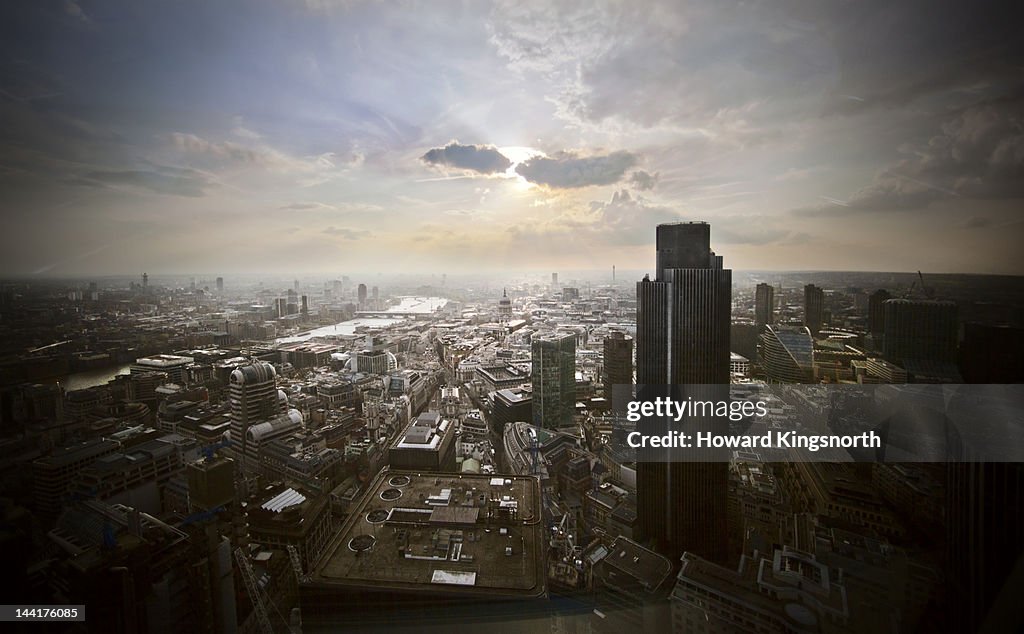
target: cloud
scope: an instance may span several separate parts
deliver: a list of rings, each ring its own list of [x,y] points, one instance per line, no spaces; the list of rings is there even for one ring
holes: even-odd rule
[[[87,24],[91,24],[91,21],[87,14],[83,11],[79,4],[74,0],[65,0],[64,5],[64,9],[67,14]]]
[[[214,184],[204,173],[194,169],[165,166],[154,166],[146,169],[96,170],[83,174],[81,178],[85,179],[85,183],[91,182],[111,186],[125,185],[148,190],[162,194],[189,197],[203,197],[206,193],[206,189]]]
[[[609,242],[619,244],[638,245],[650,243],[654,237],[653,229],[657,224],[684,220],[682,215],[677,211],[665,206],[652,204],[640,197],[633,197],[628,190],[623,189],[614,193],[609,202],[590,202],[590,210],[593,215],[593,227],[607,236]]]
[[[513,163],[495,147],[487,145],[464,145],[452,140],[446,147],[429,149],[420,159],[429,165],[439,167],[447,167],[471,171],[486,175],[504,173]]]
[[[346,240],[358,240],[364,238],[371,237],[374,233],[364,230],[356,230],[345,228],[338,228],[333,226],[329,226],[323,230],[323,233],[330,235],[339,237]]]
[[[279,209],[287,211],[301,211],[324,210],[335,210],[333,206],[324,203],[316,202],[296,202],[298,203],[293,203],[279,207]]]
[[[619,151],[603,156],[580,157],[572,152],[561,152],[552,157],[534,157],[516,166],[516,172],[530,182],[554,188],[576,188],[597,185],[609,185],[620,181],[627,170],[634,166],[638,160],[637,156],[627,151]]]
[[[305,211],[329,211],[346,213],[355,212],[377,212],[383,210],[380,206],[364,203],[345,202],[330,204],[317,201],[301,201],[280,206],[279,210],[300,212]]]
[[[659,173],[651,174],[643,170],[639,170],[632,173],[629,180],[630,184],[637,190],[642,191],[646,191],[654,188],[659,178]]]
[[[903,148],[904,158],[880,171],[873,181],[844,201],[844,206],[822,205],[794,210],[793,215],[813,217],[868,211],[891,211],[924,209],[937,200],[961,197],[971,199],[1014,199],[1024,197],[1024,124],[1018,116],[1024,106],[1023,98],[990,101],[963,109],[942,124],[938,133],[921,143],[907,145]]]
[[[169,135],[170,143],[177,151],[205,159],[204,167],[212,167],[226,164],[238,164],[278,173],[299,176],[297,183],[304,188],[328,182],[342,175],[345,171],[362,165],[365,156],[354,150],[345,158],[332,151],[308,156],[294,156],[263,143],[257,143],[258,135],[246,129],[242,136],[253,144],[245,144],[229,140],[221,141],[212,141],[190,133],[175,132]],[[237,128],[232,133],[240,132]]]

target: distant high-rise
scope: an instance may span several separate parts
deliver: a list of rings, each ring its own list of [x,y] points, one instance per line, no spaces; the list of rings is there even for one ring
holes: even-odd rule
[[[558,273],[554,271],[551,275],[551,285],[554,287],[558,285]]]
[[[891,299],[884,302],[884,321],[883,356],[888,360],[898,364],[911,360],[915,361],[955,363],[957,359],[958,325],[957,305],[950,301],[911,299]]]
[[[547,429],[554,429],[571,424],[576,402],[575,365],[575,357],[576,339],[574,334],[559,335],[534,336],[532,349],[533,425]]]
[[[731,271],[723,268],[723,260],[710,249],[710,227],[706,222],[661,224],[657,228],[657,271],[655,280],[645,279],[637,284],[637,328],[636,339],[637,389],[662,391],[656,386],[685,385],[703,385],[702,397],[712,396],[722,390],[727,399],[730,368]],[[671,461],[668,456],[638,456],[637,470],[638,522],[642,533],[662,552],[674,560],[689,551],[714,561],[723,561],[726,555],[728,472],[726,461],[690,462]],[[714,421],[697,420],[693,423],[703,430]]]
[[[308,304],[308,295],[301,295],[301,314],[306,317],[309,313]]]
[[[300,286],[299,281],[297,279],[293,281],[293,291],[298,292]]]
[[[371,290],[371,295],[372,299],[376,301],[377,300],[379,299],[379,287],[377,286],[373,286]]]
[[[357,288],[357,294],[358,304],[361,306],[365,304],[368,296],[366,284],[360,283]]]
[[[603,380],[605,397],[608,401],[610,408],[615,410],[615,403],[613,385],[633,385],[633,338],[619,331],[613,331],[603,340],[603,357],[604,373]]]
[[[755,299],[755,324],[760,328],[766,325],[774,323],[774,289],[770,284],[764,283],[759,283],[756,288]]]
[[[892,298],[891,294],[886,289],[878,289],[869,296],[868,305],[868,320],[869,332],[875,337],[881,337],[884,332],[885,319],[884,310],[884,302]]]
[[[216,287],[218,292],[223,292],[224,288],[224,281],[223,277],[217,277],[216,280]]]
[[[148,280],[149,278],[148,273],[143,273],[142,278],[142,286],[144,289],[148,287]]]
[[[758,358],[770,383],[811,383],[814,379],[813,339],[807,327],[787,329],[768,325],[763,331],[758,342]]]
[[[804,289],[804,324],[809,330],[812,336],[817,336],[820,331],[823,322],[824,310],[824,290],[812,284],[807,284]]]

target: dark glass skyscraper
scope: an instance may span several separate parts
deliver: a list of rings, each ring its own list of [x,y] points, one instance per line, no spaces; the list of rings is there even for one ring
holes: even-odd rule
[[[886,289],[878,289],[869,296],[868,311],[868,322],[870,334],[875,337],[881,337],[884,332],[885,317],[884,316],[884,302],[892,298],[891,294]]]
[[[817,336],[821,328],[823,322],[824,308],[824,290],[812,284],[807,284],[804,290],[805,299],[804,304],[804,324],[809,330],[812,336]]]
[[[759,329],[764,326],[774,323],[774,289],[770,284],[764,283],[759,283],[756,288],[755,299],[755,323]]]
[[[533,425],[547,429],[554,429],[571,424],[576,402],[575,395],[575,334],[537,336],[532,340]]]
[[[659,386],[688,385],[706,386],[700,397],[728,397],[730,345],[731,271],[723,268],[722,258],[710,250],[710,225],[696,222],[658,225],[657,230],[657,272],[655,281],[646,278],[637,284],[637,385],[642,398],[650,398]],[[721,461],[689,462],[674,461],[670,455],[638,455],[637,474],[638,520],[643,532],[656,548],[675,561],[685,550],[715,561],[723,561],[726,553],[726,514],[728,479],[727,463]],[[710,428],[714,421],[694,421],[700,429]]]
[[[955,363],[957,356],[958,334],[958,316],[957,305],[950,301],[911,299],[891,299],[884,302],[885,329],[883,343],[883,354],[887,360],[900,364],[908,360]]]

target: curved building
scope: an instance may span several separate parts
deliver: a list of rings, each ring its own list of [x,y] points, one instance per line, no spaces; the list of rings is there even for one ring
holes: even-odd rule
[[[805,327],[790,329],[767,325],[760,337],[758,348],[758,357],[769,383],[814,383],[814,359],[813,340],[809,328]]]
[[[282,400],[276,384],[276,371],[272,365],[264,361],[255,361],[250,364],[236,368],[230,375],[229,384],[230,419],[230,436],[234,445],[233,449],[245,460],[244,456],[253,452],[247,451],[250,438],[248,431],[251,426],[271,420],[287,413],[287,399]]]

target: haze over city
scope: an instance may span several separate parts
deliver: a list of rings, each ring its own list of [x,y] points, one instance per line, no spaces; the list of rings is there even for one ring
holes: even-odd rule
[[[712,222],[712,241],[736,269],[915,271],[1018,274],[1024,171],[1020,22],[1009,3],[692,3],[537,3],[187,2],[157,3],[67,1],[7,4],[0,20],[0,199],[8,229],[0,238],[0,268],[13,277],[216,272],[458,271],[588,269],[650,270],[654,224],[680,219]]]

